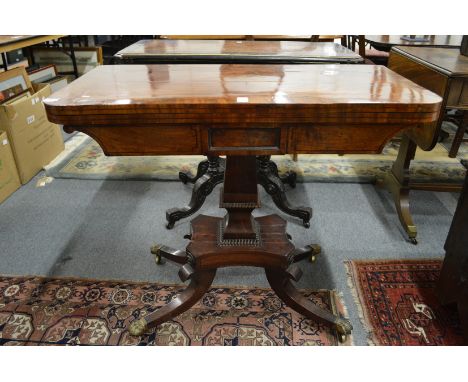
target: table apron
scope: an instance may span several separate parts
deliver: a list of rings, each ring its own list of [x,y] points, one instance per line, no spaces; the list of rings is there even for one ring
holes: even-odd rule
[[[249,128],[218,127],[185,125],[161,126],[142,125],[138,126],[65,126],[67,132],[82,131],[96,140],[103,149],[104,153],[109,156],[144,155],[276,155],[292,153],[380,153],[386,142],[403,129],[417,126],[399,124],[353,124],[343,125],[314,124],[303,126],[281,127],[265,127],[261,126]]]

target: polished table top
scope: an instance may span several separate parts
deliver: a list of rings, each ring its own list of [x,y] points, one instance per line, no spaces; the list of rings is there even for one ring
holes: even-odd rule
[[[96,68],[79,78],[44,101],[50,120],[56,123],[67,124],[103,124],[96,115],[104,116],[123,124],[123,114],[158,124],[222,122],[226,125],[242,122],[244,126],[261,123],[272,126],[298,121],[302,123],[319,122],[342,122],[359,121],[359,116],[367,119],[372,112],[375,123],[409,123],[413,121],[428,122],[435,120],[440,106],[440,97],[382,66],[358,65],[109,65]]]
[[[146,60],[156,64],[165,61],[177,62],[183,60],[191,60],[192,62],[219,63],[228,61],[232,63],[240,62],[261,61],[276,63],[309,62],[330,62],[359,63],[363,61],[361,56],[339,44],[328,42],[275,41],[216,40],[141,40],[118,52],[115,56],[123,59]]]
[[[429,41],[410,41],[401,39],[402,35],[365,35],[365,40],[377,49],[381,48],[387,50],[394,46],[422,46],[445,47],[460,47],[463,35],[428,35]]]
[[[277,41],[277,40],[284,41],[310,41],[314,37],[311,35],[251,35],[252,40],[256,40]],[[341,39],[345,35],[317,35],[319,41],[324,40],[328,40]]]
[[[445,48],[423,47],[396,47],[392,49],[397,53],[398,53],[410,56],[414,59],[419,61],[423,64],[443,73],[451,77],[468,77],[468,57],[460,54],[460,50],[456,48],[449,49]]]
[[[311,41],[312,35],[160,35],[159,38],[162,39],[192,40],[256,40],[279,41],[277,40],[286,41]],[[319,40],[331,40],[343,37],[343,35],[318,35]]]

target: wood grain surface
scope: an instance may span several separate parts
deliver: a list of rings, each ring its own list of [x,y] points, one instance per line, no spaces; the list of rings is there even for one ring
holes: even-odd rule
[[[394,47],[395,52],[409,56],[426,66],[441,72],[451,77],[468,77],[468,57],[460,54],[459,48],[448,48],[422,47]]]
[[[194,62],[217,63],[216,61],[253,61],[257,64],[259,60],[266,61],[333,62],[359,63],[363,61],[361,56],[339,44],[327,42],[281,41],[257,41],[235,40],[168,40],[155,39],[151,40],[141,40],[118,52],[115,56],[124,59],[153,61],[147,63],[159,63],[163,60],[169,60],[173,62],[190,60]]]
[[[442,98],[382,66],[354,65],[115,65],[99,67],[89,72],[44,101],[48,117],[53,122],[65,125],[67,131],[80,130],[98,140],[106,155],[164,155],[175,154],[233,155],[266,155],[292,153],[379,153],[387,141],[400,130],[412,127],[426,129],[436,122]]]
[[[243,121],[247,123],[258,123],[260,119],[271,124],[322,121],[328,122],[345,121],[350,113],[358,114],[372,122],[380,121],[397,122],[403,113],[410,120],[416,112],[418,122],[432,122],[439,109],[440,97],[382,66],[349,65],[131,65],[99,66],[52,95],[44,101],[49,117],[53,122],[65,124],[100,124],[98,116],[105,119],[117,114],[117,121],[124,123],[134,123],[136,118],[147,113],[152,115],[153,120],[146,120],[146,116],[138,122],[159,123],[218,123]],[[125,122],[125,115],[133,117]]]

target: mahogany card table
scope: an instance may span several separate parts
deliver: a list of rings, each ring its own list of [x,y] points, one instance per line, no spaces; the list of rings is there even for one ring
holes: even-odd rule
[[[361,56],[337,43],[327,42],[281,41],[212,40],[166,40],[154,39],[152,40],[141,40],[118,52],[115,56],[123,63],[143,63],[147,64],[164,63],[172,64],[183,63],[225,64],[244,63],[264,64],[329,63],[363,63]]]
[[[345,35],[155,35],[154,38],[164,39],[181,40],[246,40],[251,41],[255,40],[274,41],[295,41],[308,42],[313,41],[328,42],[332,42],[336,39],[344,40]]]
[[[257,190],[256,156],[291,153],[379,153],[389,139],[404,128],[429,128],[436,122],[442,98],[384,67],[361,65],[114,65],[95,68],[44,101],[49,121],[63,125],[67,133],[76,130],[88,134],[99,143],[107,155],[226,155],[226,167],[219,207],[228,210],[224,218],[199,215],[191,221],[191,233],[185,237],[190,241],[185,250],[176,250],[164,245],[155,245],[151,251],[159,258],[163,257],[181,265],[179,275],[182,281],[190,280],[188,287],[168,304],[153,313],[135,320],[129,328],[131,334],[139,335],[188,309],[203,296],[213,281],[217,268],[229,266],[254,266],[263,268],[271,287],[286,304],[305,316],[332,328],[342,340],[352,331],[352,325],[349,321],[317,306],[301,294],[292,283],[301,277],[301,269],[294,263],[305,258],[313,260],[320,251],[318,244],[296,249],[286,231],[286,222],[276,214],[254,218],[251,211],[260,206]]]
[[[260,64],[282,64],[353,63],[358,64],[363,62],[363,57],[339,44],[329,42],[279,41],[213,40],[152,40],[142,40],[122,50],[115,55],[118,63],[133,64],[185,64],[189,63],[198,64],[237,64],[241,63]],[[183,171],[179,173],[180,180],[185,184],[190,183],[194,184],[192,196],[187,206],[180,208],[171,208],[166,211],[167,228],[171,229],[177,221],[193,214],[201,208],[206,198],[214,189],[217,185],[223,182],[225,166],[224,158],[217,156],[211,156],[198,164],[197,174],[193,177]],[[296,184],[296,172],[290,171],[280,177],[275,163],[271,159],[269,155],[257,156],[257,168],[259,184],[266,190],[275,204],[282,212],[300,219],[305,227],[309,227],[312,211],[311,207],[301,206],[292,206],[287,199],[286,190],[283,184],[288,184],[294,188]],[[270,67],[267,71],[263,69],[263,75],[267,76],[269,71],[273,79],[279,80],[282,72]]]

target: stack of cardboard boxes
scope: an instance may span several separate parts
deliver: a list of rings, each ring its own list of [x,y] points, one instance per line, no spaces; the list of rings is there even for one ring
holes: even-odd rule
[[[64,148],[63,139],[58,125],[50,123],[47,118],[42,100],[51,94],[50,84],[32,84],[26,80],[29,90],[21,96],[9,102],[0,103],[0,204],[23,184],[31,180],[42,168],[56,157]],[[24,71],[20,75],[27,77],[23,67],[12,70]],[[1,76],[11,71],[0,73],[0,84],[2,80]]]
[[[19,188],[21,184],[16,167],[13,156],[10,143],[7,136],[6,132],[0,131],[0,203],[4,201],[5,199]]]

